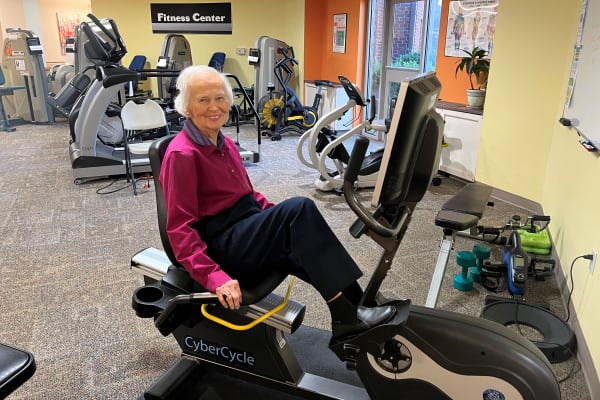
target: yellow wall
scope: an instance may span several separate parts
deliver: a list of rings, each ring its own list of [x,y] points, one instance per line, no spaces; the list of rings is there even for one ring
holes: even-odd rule
[[[579,255],[591,253],[593,248],[600,250],[600,236],[597,231],[600,224],[600,183],[600,158],[584,150],[578,143],[576,134],[561,126],[557,121],[561,117],[581,6],[581,0],[550,0],[543,3],[533,0],[502,0],[499,7],[496,35],[487,93],[476,179],[508,192],[539,202],[545,213],[551,216],[550,228],[564,273],[568,278],[570,263]],[[574,282],[573,303],[577,318],[596,367],[600,368],[600,322],[595,314],[595,308],[600,302],[600,271],[598,267],[593,275],[588,272],[588,261],[582,259],[576,263],[573,275]]]
[[[283,41],[294,47],[295,55],[299,62],[299,81],[303,81],[304,37],[304,0],[286,0],[284,5],[279,0],[231,0],[233,31],[231,35],[199,34],[185,34],[192,50],[193,63],[198,64],[207,64],[212,54],[221,51],[227,54],[224,70],[237,76],[245,86],[250,86],[255,82],[254,67],[248,64],[247,53],[242,56],[236,54],[236,47],[247,48],[254,47],[259,36],[270,36]],[[122,62],[126,66],[135,54],[145,54],[153,69],[160,54],[165,34],[152,34],[150,14],[150,0],[129,0],[125,1],[103,0],[91,0],[92,13],[99,18],[109,17],[114,19],[125,42],[128,52]],[[160,3],[206,3],[215,1],[184,1],[180,0],[174,1],[164,0]]]
[[[519,2],[508,0],[500,2],[494,44],[494,55],[491,62],[476,178],[496,187],[535,201],[540,202],[545,181],[543,177],[552,143],[552,132],[559,118],[559,106],[566,91],[566,85],[579,10],[572,6],[580,1],[568,1],[552,0],[557,7],[540,7],[536,1]]]

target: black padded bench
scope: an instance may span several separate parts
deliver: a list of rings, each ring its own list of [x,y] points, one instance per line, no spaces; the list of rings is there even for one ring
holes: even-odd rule
[[[18,349],[8,345],[0,343],[0,399],[4,399],[16,389],[29,379],[34,373],[36,369],[36,365],[32,354],[26,351]]]
[[[435,308],[450,253],[453,247],[454,239],[457,232],[463,231],[469,229],[477,230],[477,225],[485,210],[488,205],[492,190],[492,187],[479,183],[470,183],[463,187],[459,192],[446,202],[438,213],[435,220],[436,226],[442,227],[444,231],[444,236],[440,246],[440,251],[425,306]]]
[[[482,217],[492,191],[492,187],[481,183],[475,182],[466,185],[454,196],[443,205],[442,210],[455,211],[476,216],[480,218]]]
[[[479,183],[470,183],[465,186],[454,196],[446,202],[445,202],[437,216],[435,222],[437,226],[450,229],[454,231],[463,231],[476,225],[478,221],[482,217],[492,192],[492,187]]]

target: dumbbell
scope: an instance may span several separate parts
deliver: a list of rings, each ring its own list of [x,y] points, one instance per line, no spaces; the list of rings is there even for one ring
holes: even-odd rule
[[[470,268],[476,267],[477,263],[476,257],[474,253],[470,251],[460,251],[457,253],[456,260],[457,264],[461,267],[461,273],[454,276],[453,285],[455,289],[462,291],[469,291],[473,289],[473,278],[469,276],[469,272]]]
[[[491,251],[490,247],[484,244],[475,244],[473,247],[473,252],[476,258],[476,266],[471,268],[470,269],[470,275],[474,282],[481,282],[481,273],[484,265],[484,261],[490,258]]]

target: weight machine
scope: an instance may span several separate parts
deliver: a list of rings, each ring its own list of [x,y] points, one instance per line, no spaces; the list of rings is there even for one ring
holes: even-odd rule
[[[46,102],[46,97],[48,93],[48,84],[41,42],[39,37],[31,31],[22,29],[7,29],[2,56],[2,68],[7,81],[11,86],[24,86],[25,90],[15,91],[13,95],[5,99],[4,108],[12,123],[31,123],[54,124],[54,114],[52,109]]]

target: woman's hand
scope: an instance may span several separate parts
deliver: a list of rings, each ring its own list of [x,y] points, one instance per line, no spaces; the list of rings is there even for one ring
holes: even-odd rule
[[[219,301],[223,307],[233,309],[239,309],[242,299],[241,289],[237,280],[231,280],[226,282],[220,286],[216,289],[216,293]]]

